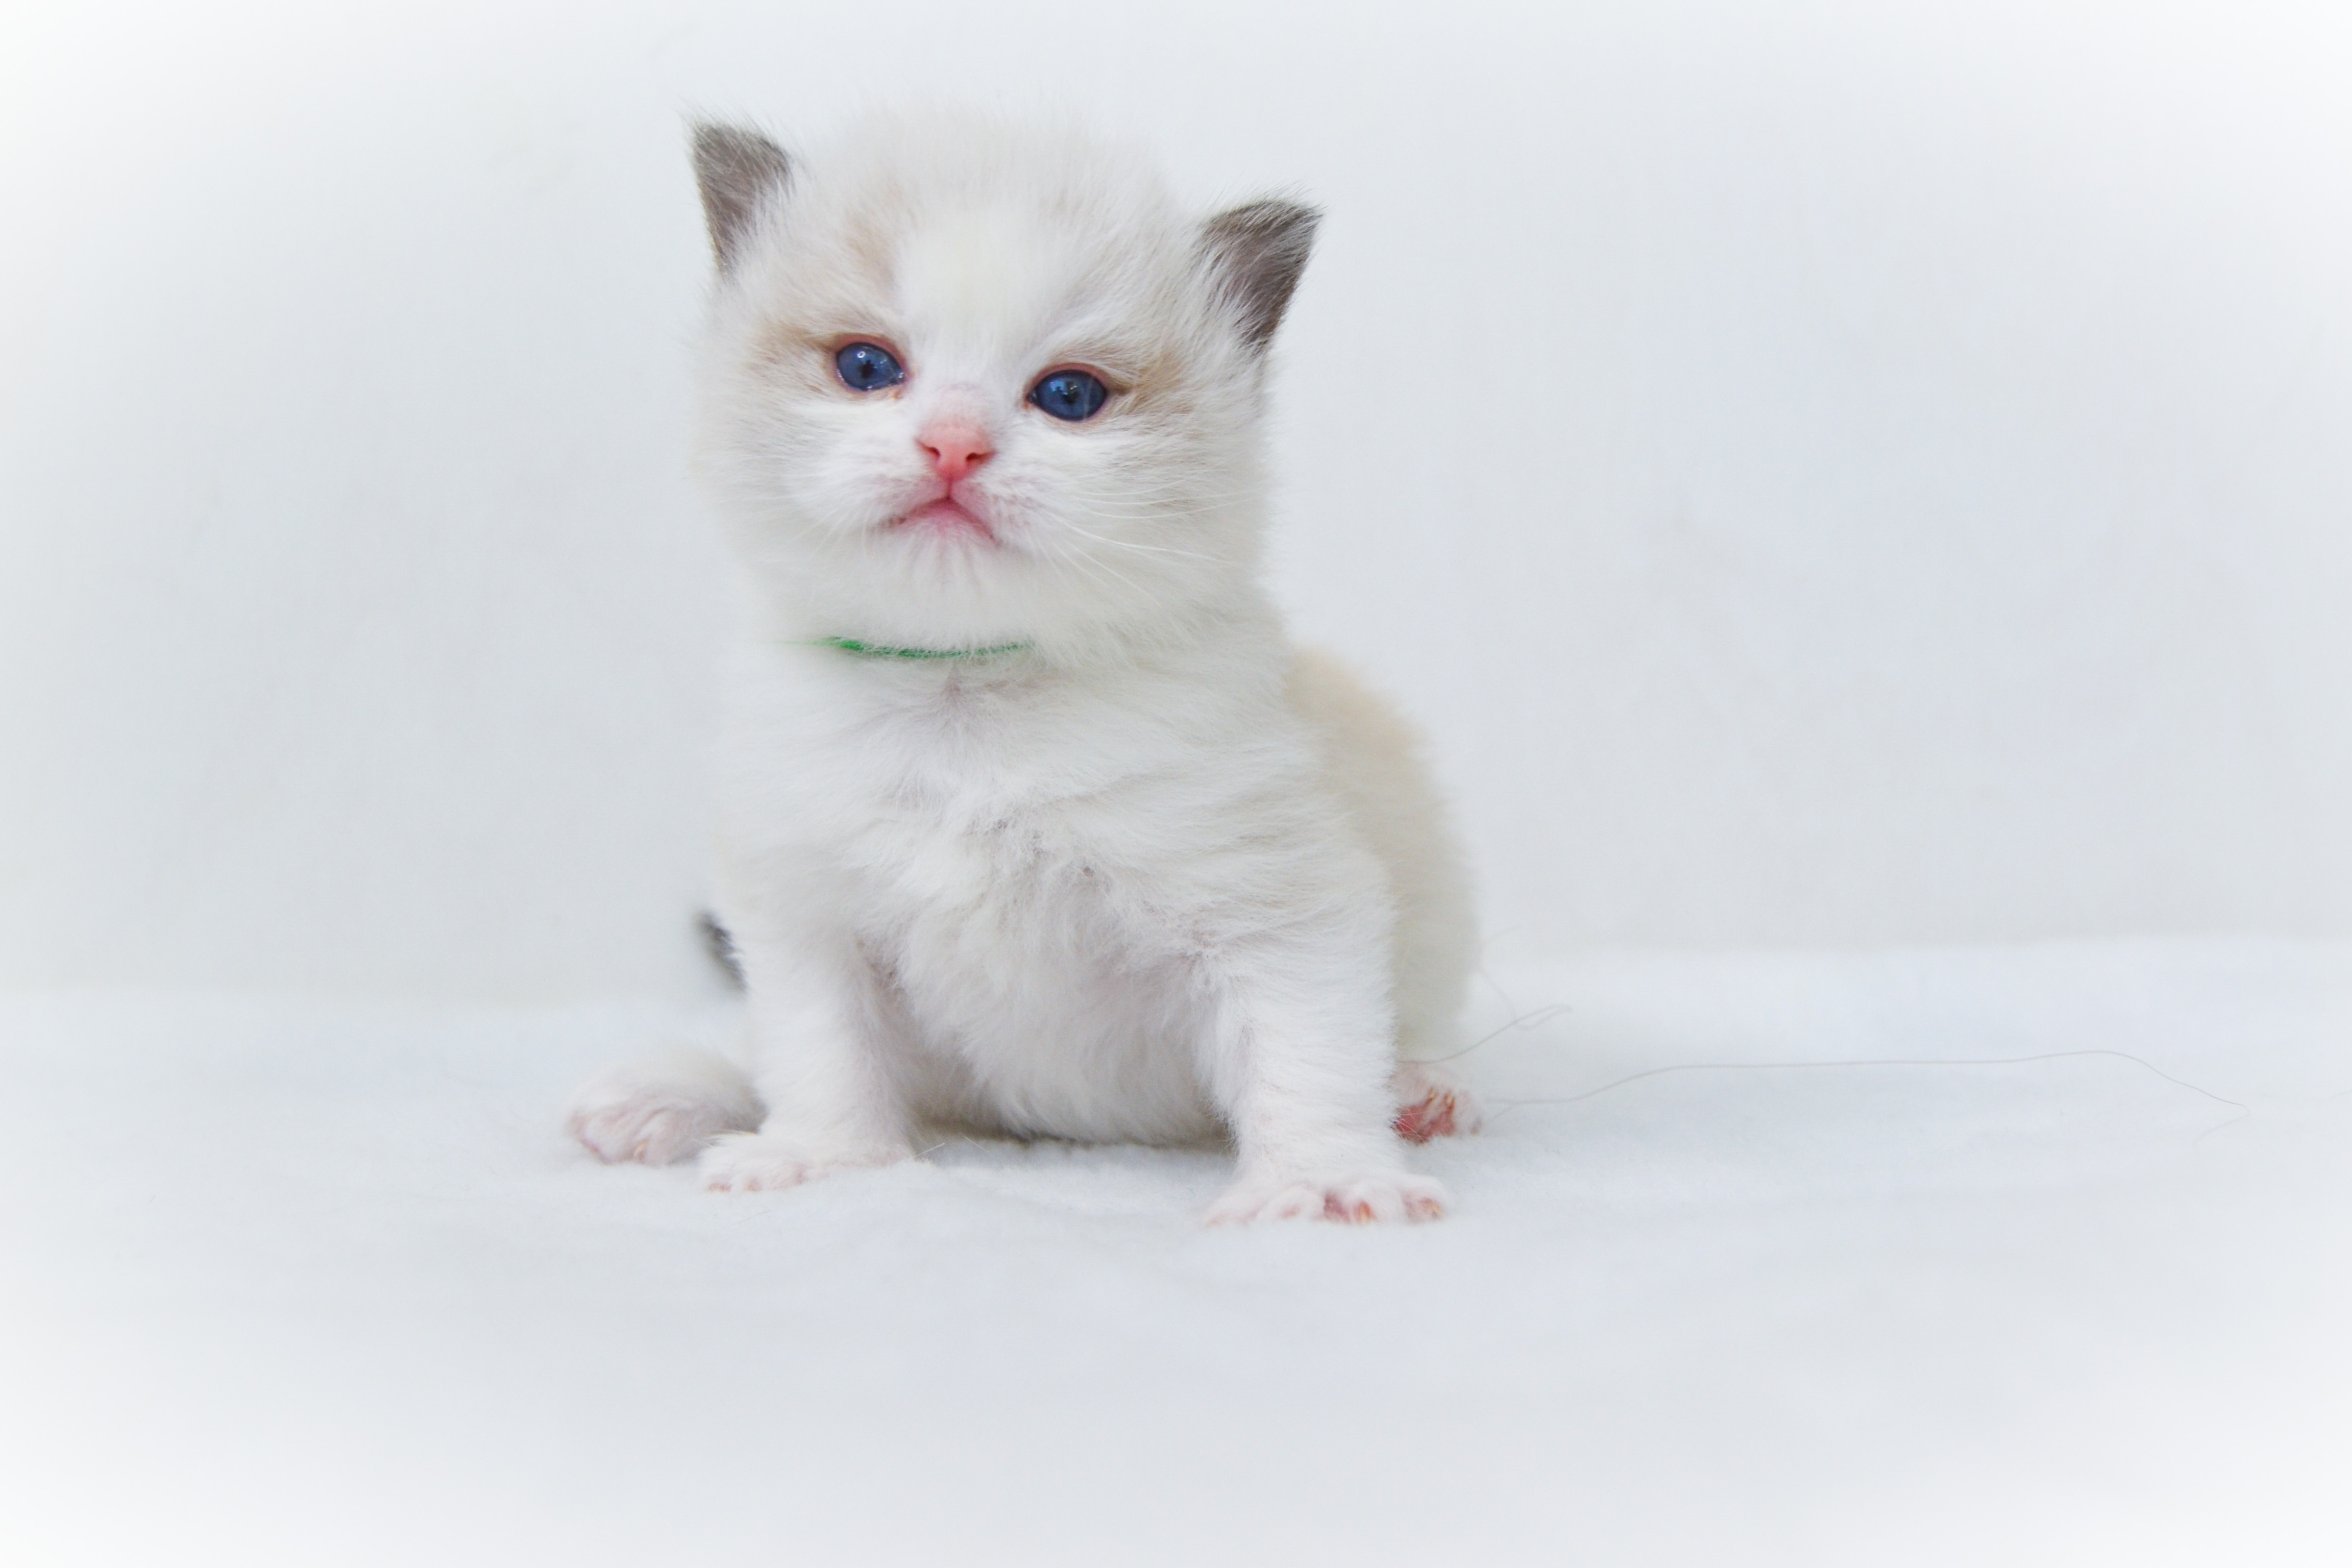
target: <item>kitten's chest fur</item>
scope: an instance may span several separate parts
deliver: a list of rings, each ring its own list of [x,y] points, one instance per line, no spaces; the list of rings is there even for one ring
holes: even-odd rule
[[[769,855],[798,864],[793,882],[834,901],[876,976],[878,1023],[919,1105],[932,1115],[1013,1131],[1168,1142],[1211,1135],[1216,1128],[1192,1047],[1202,1006],[1194,958],[1215,936],[1219,850],[1252,837],[1250,797],[1283,771],[1261,706],[1192,682],[1145,679],[1034,683],[992,676],[851,668],[871,689],[797,701],[772,715],[769,739],[803,763],[761,792],[759,833]]]
[[[877,862],[889,884],[868,890],[859,940],[882,984],[887,1023],[918,1088],[914,1099],[930,1115],[1023,1133],[1046,1131],[1101,1140],[1179,1141],[1212,1133],[1215,1124],[1200,1083],[1187,1022],[1202,999],[1192,991],[1186,956],[1126,875],[1097,868],[1087,848],[1053,831],[1015,821],[992,830],[894,834]]]

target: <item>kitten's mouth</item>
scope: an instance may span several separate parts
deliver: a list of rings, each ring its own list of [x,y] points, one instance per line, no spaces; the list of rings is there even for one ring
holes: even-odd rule
[[[981,517],[951,498],[942,497],[915,509],[891,526],[894,531],[905,530],[944,538],[961,538],[991,544],[997,542],[993,531]]]

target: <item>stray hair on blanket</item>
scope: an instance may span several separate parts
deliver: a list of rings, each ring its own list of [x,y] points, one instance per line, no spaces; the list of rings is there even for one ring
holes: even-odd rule
[[[1443,1056],[1420,1059],[1430,1065],[1452,1061],[1477,1050],[1507,1032],[1533,1027],[1556,1016],[1574,1010],[1570,1004],[1551,1005],[1517,1016],[1469,1045]]]

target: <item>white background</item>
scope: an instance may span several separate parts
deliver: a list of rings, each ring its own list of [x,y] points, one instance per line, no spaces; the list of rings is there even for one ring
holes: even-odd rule
[[[1291,186],[1330,212],[1281,351],[1279,583],[1303,629],[1358,655],[1425,719],[1475,844],[1497,946],[1947,943],[2117,932],[2352,932],[2352,747],[2346,731],[2352,582],[2352,53],[2325,7],[1991,5],[1563,6],[724,5],[25,6],[0,12],[0,983],[319,988],[526,1000],[698,993],[705,688],[716,551],[684,475],[684,363],[707,260],[680,133],[689,111],[747,114],[790,140],[867,101],[936,98],[1087,114],[1151,141],[1202,204]]]

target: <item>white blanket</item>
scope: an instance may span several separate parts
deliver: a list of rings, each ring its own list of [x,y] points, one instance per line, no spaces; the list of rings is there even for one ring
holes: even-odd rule
[[[28,1563],[2323,1563],[2352,1552],[2352,946],[2200,941],[1828,957],[1602,955],[1508,973],[1486,990],[1465,1070],[1496,1111],[1486,1134],[1426,1150],[1456,1209],[1436,1226],[1202,1231],[1220,1153],[951,1142],[919,1163],[757,1198],[709,1196],[681,1170],[604,1169],[556,1133],[562,1091],[593,1066],[664,1037],[723,1035],[728,1020],[640,1007],[499,1013],[275,998],[15,997],[0,1003],[10,1114],[0,1152],[0,1560]]]

